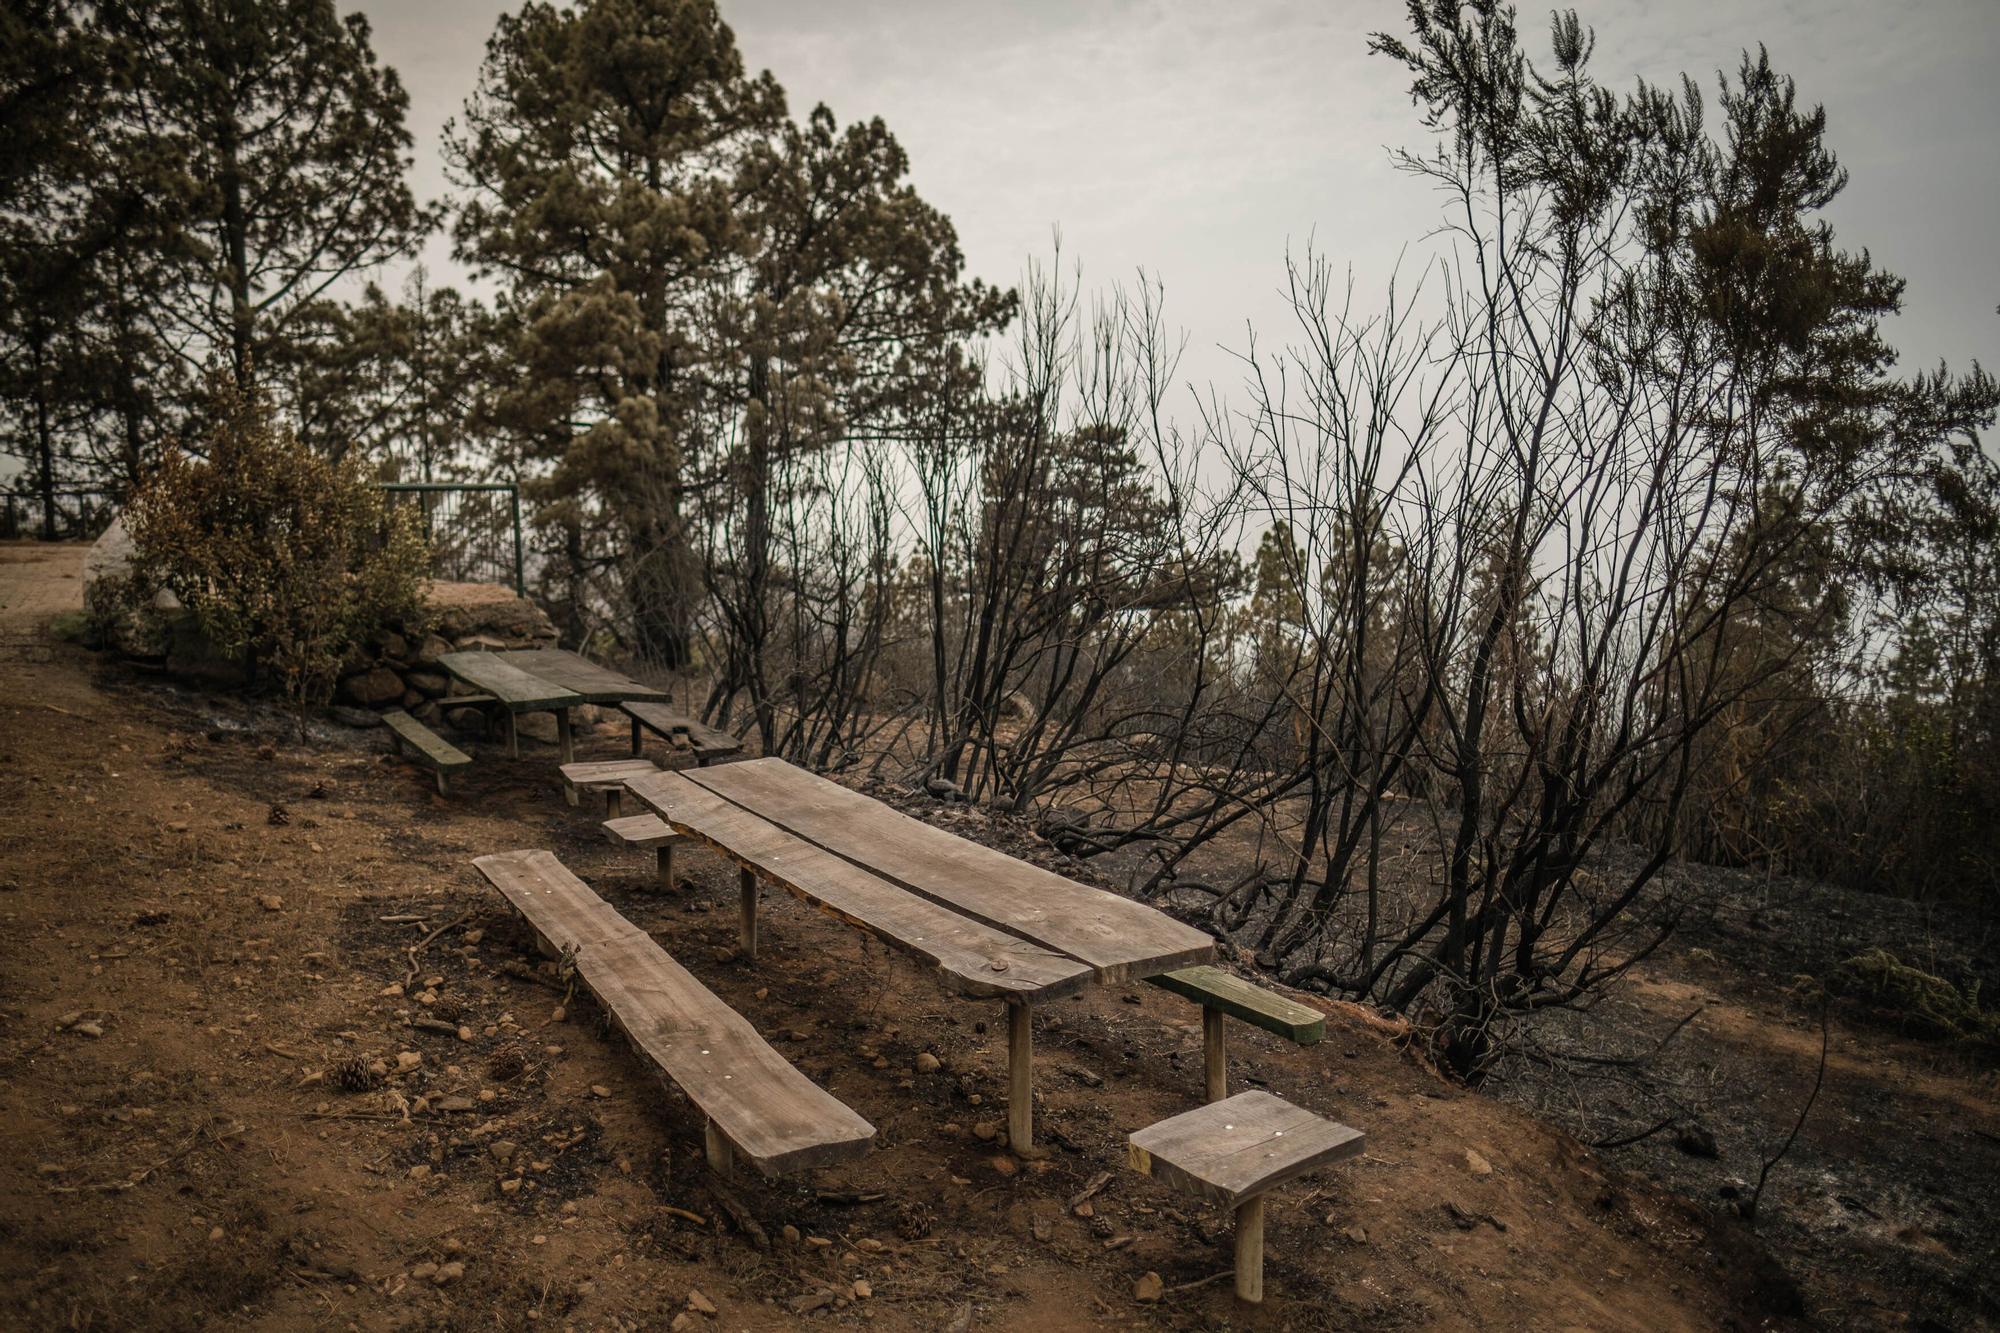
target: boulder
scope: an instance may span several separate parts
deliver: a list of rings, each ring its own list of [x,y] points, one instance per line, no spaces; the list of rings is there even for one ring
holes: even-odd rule
[[[392,659],[402,660],[407,657],[409,650],[408,642],[402,635],[391,630],[383,630],[372,636],[369,644],[379,656]]]
[[[377,667],[342,680],[339,693],[345,701],[365,707],[383,707],[400,700],[404,692],[403,682],[396,672],[385,667]]]
[[[426,702],[426,696],[414,689],[406,688],[401,697],[400,706],[406,710],[414,710]]]
[[[485,714],[479,708],[463,707],[443,710],[446,725],[459,732],[483,737],[487,733],[488,721]]]
[[[408,686],[428,697],[434,698],[444,695],[450,686],[450,678],[442,673],[413,671],[405,674],[404,678]]]
[[[456,648],[460,651],[481,651],[496,652],[508,650],[512,645],[503,640],[488,634],[481,633],[464,636],[456,641]]]
[[[451,642],[434,633],[426,633],[410,659],[415,666],[422,668],[437,668],[440,657],[454,650]]]

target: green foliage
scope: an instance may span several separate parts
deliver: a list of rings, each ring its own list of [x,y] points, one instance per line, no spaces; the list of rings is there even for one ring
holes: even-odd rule
[[[264,398],[223,386],[217,391],[210,432],[199,441],[205,461],[172,450],[135,498],[128,512],[138,596],[163,586],[177,596],[218,651],[239,656],[253,672],[268,672],[299,707],[330,699],[340,665],[373,632],[389,623],[418,630],[423,618],[422,584],[427,555],[412,510],[390,510],[357,456],[334,462],[303,446],[290,430],[278,424]]]
[[[1890,950],[1877,948],[1844,961],[1827,981],[1829,990],[1865,1000],[1911,1028],[1926,1035],[1984,1042],[2000,1042],[2000,1013],[1980,1007],[1978,982],[1962,990],[1947,980],[1906,964]]]

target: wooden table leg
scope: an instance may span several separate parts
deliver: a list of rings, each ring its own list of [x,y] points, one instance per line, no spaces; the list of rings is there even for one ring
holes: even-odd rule
[[[509,758],[518,760],[520,756],[517,719],[515,713],[511,710],[506,710],[504,714]]]
[[[639,757],[642,753],[642,729],[640,721],[636,717],[631,720],[630,750],[632,757]]]
[[[727,1176],[732,1172],[734,1156],[733,1147],[725,1136],[718,1130],[713,1121],[705,1121],[705,1156],[708,1164],[718,1175]]]
[[[745,958],[753,960],[757,957],[757,922],[758,882],[754,873],[746,869],[740,872],[741,899],[740,950]]]
[[[574,745],[570,714],[567,708],[555,709],[557,724],[561,762],[566,764],[574,761]]]
[[[1260,1194],[1239,1204],[1235,1212],[1234,1257],[1234,1287],[1237,1298],[1249,1303],[1259,1303],[1263,1300],[1264,1196]]]
[[[1031,1009],[1027,1003],[1009,1001],[1008,1008],[1009,1091],[1008,1096],[1008,1124],[1009,1146],[1018,1155],[1031,1155],[1033,1148],[1032,1077],[1032,1032]]]
[[[608,819],[616,819],[622,817],[622,787],[613,787],[606,792],[606,810]]]
[[[1203,1013],[1205,1100],[1211,1103],[1225,1099],[1227,1095],[1226,1055],[1224,1041],[1224,1014],[1220,1009],[1204,1006]]]
[[[664,886],[670,891],[674,888],[674,845],[670,843],[656,849],[659,876]]]

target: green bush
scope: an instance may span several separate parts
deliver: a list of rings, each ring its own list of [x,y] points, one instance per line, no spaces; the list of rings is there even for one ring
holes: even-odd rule
[[[1833,990],[1865,1000],[1922,1035],[1986,1042],[2000,1041],[2000,1013],[1981,1008],[1976,980],[1964,991],[1947,980],[1908,965],[1890,951],[1878,948],[1850,958],[1839,966],[1829,980]]]
[[[161,586],[175,594],[217,651],[238,659],[252,678],[274,683],[300,708],[330,700],[343,661],[368,635],[389,624],[420,628],[427,553],[412,513],[391,510],[357,457],[333,462],[304,445],[274,418],[263,398],[223,387],[196,456],[172,449],[133,499],[126,516],[134,546],[133,596],[150,597]]]

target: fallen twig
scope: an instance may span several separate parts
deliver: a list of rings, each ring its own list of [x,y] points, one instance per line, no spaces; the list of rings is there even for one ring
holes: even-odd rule
[[[406,990],[417,975],[420,969],[420,954],[440,935],[469,920],[470,914],[463,914],[431,931],[409,948],[408,952],[410,963],[403,984]]]

